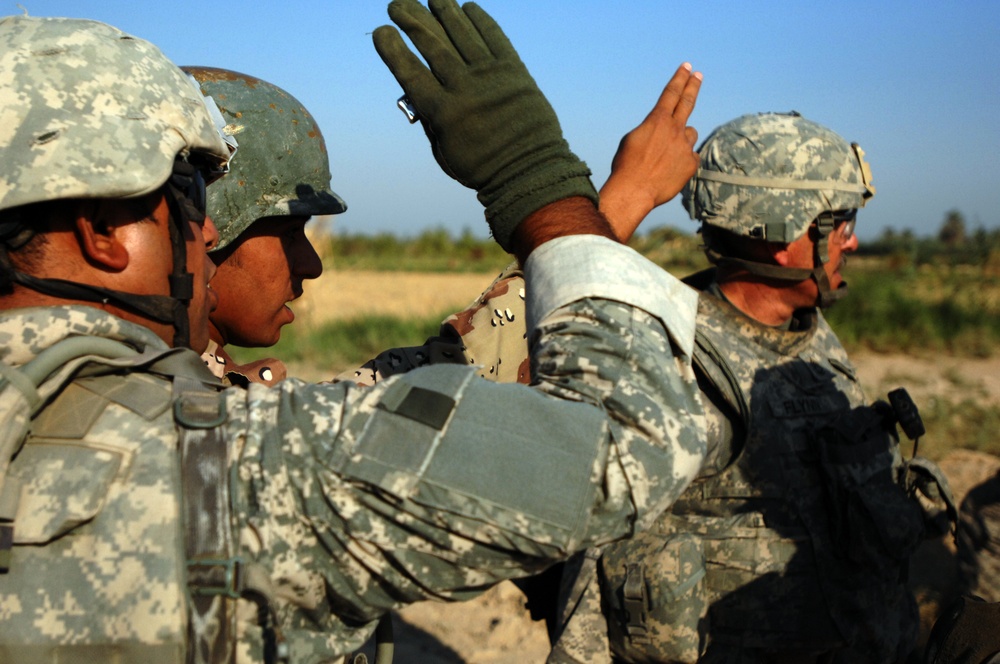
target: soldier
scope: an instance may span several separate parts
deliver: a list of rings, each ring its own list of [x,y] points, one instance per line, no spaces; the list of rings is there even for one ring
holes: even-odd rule
[[[683,193],[685,207],[701,225],[707,256],[717,267],[684,280],[700,290],[696,366],[709,424],[708,455],[697,479],[652,529],[627,544],[612,544],[568,564],[555,646],[549,661],[808,662],[894,662],[904,660],[915,644],[918,622],[915,603],[904,585],[907,562],[929,525],[913,496],[918,473],[930,483],[945,481],[929,461],[901,462],[892,410],[882,403],[869,407],[848,357],[820,311],[847,292],[840,270],[858,242],[853,230],[857,211],[875,193],[863,151],[828,129],[793,113],[745,115],[716,129],[700,147],[700,168]],[[607,634],[604,644],[592,634]]]
[[[231,173],[208,189],[208,212],[219,230],[219,242],[209,255],[218,268],[211,284],[220,301],[210,316],[210,344],[203,356],[212,373],[232,384],[246,385],[257,381],[272,386],[286,377],[286,368],[280,360],[269,358],[238,366],[223,348],[229,343],[245,347],[268,347],[277,343],[282,327],[295,319],[287,303],[302,296],[304,280],[317,278],[322,273],[323,265],[304,230],[310,216],[339,214],[346,210],[346,203],[330,188],[331,177],[325,141],[310,112],[290,94],[267,81],[229,70],[204,67],[184,67],[198,82],[204,94],[218,101],[225,124],[225,132],[240,141],[239,155],[230,162]]]
[[[862,151],[833,132],[794,113],[746,115],[718,128],[700,149],[701,167],[683,192],[690,215],[701,222],[707,255],[717,267],[686,279],[700,291],[695,365],[708,417],[708,455],[696,481],[651,530],[625,542],[591,550],[567,564],[555,610],[543,577],[527,587],[533,615],[549,618],[554,647],[549,662],[824,662],[894,662],[912,650],[918,626],[915,605],[904,585],[906,562],[924,533],[928,519],[911,499],[919,473],[930,483],[945,481],[925,458],[902,464],[895,432],[895,418],[884,403],[869,408],[852,365],[820,310],[847,292],[839,269],[858,243],[853,231],[857,211],[875,193]],[[462,347],[505,347],[496,337],[520,338],[516,306],[502,326],[481,325],[461,337]],[[627,237],[634,228],[608,215],[619,237]],[[508,341],[509,353],[499,365],[516,365],[520,355]],[[483,309],[501,314],[494,302],[484,302]],[[508,291],[524,288],[516,281],[507,283]],[[944,497],[934,507],[947,510]]]
[[[204,95],[219,101],[226,133],[240,139],[239,155],[230,162],[230,174],[208,188],[208,212],[219,231],[219,242],[209,255],[218,268],[211,284],[219,302],[210,315],[210,345],[202,356],[212,373],[229,384],[246,386],[251,382],[273,385],[287,377],[286,365],[273,357],[238,366],[224,348],[229,339],[245,347],[269,347],[279,339],[281,327],[295,318],[285,304],[301,295],[303,280],[320,276],[322,265],[303,229],[311,214],[340,214],[347,206],[330,188],[328,157],[323,137],[308,111],[290,94],[267,81],[233,71],[206,67],[181,67],[197,80]],[[439,336],[428,340],[422,347],[389,350],[356,371],[346,372],[337,379],[370,385],[395,367],[447,363],[479,364],[479,358],[496,358],[479,369],[497,382],[531,382],[522,320],[524,305],[523,274],[516,261],[506,268],[476,303],[444,321]],[[612,175],[601,191],[600,209],[614,215],[620,225],[636,228],[651,208],[673,198],[689,176],[685,161],[697,139],[696,130],[686,126],[687,114],[672,115],[678,104],[693,105],[701,79],[687,63],[678,68],[648,118],[624,139],[614,161]],[[477,325],[503,325],[516,314],[520,336],[469,334]],[[523,353],[524,359],[510,368],[500,360],[516,353]],[[497,348],[477,348],[478,339],[501,343]],[[508,284],[517,283],[517,292],[508,290]],[[459,347],[462,337],[472,345]],[[517,298],[508,308],[505,298]]]
[[[295,381],[223,390],[196,354],[207,347],[214,264],[206,257],[218,234],[205,212],[205,182],[223,172],[230,155],[196,86],[151,44],[94,21],[17,17],[0,19],[0,94],[5,112],[0,171],[0,331],[4,403],[17,392],[34,416],[26,440],[13,440],[6,426],[0,480],[0,660],[23,662],[329,661],[363,644],[383,614],[413,601],[470,598],[498,581],[537,571],[577,550],[631,534],[676,499],[701,464],[703,415],[690,364],[695,302],[689,291],[615,241],[597,209],[586,166],[568,150],[554,114],[499,27],[475,4],[391,2],[389,12],[431,66],[423,65],[388,25],[374,31],[375,46],[426,124],[442,167],[481,196],[495,237],[525,264],[537,368],[535,387],[492,385],[464,367],[428,367],[363,390],[349,384],[308,385]],[[496,404],[521,414],[500,431],[493,423]]]

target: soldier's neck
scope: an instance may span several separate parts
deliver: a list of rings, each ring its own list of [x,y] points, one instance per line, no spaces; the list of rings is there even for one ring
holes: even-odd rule
[[[802,304],[789,297],[790,287],[796,284],[776,284],[755,280],[734,279],[719,283],[720,289],[730,303],[744,314],[762,324],[774,327],[786,325]]]

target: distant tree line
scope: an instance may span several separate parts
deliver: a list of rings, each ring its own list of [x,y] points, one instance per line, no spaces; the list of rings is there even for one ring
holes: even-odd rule
[[[490,271],[510,259],[491,239],[475,235],[467,228],[457,235],[437,226],[408,238],[386,233],[372,235],[335,233],[317,241],[323,255],[342,268],[451,271]],[[858,255],[886,258],[890,267],[909,267],[927,264],[989,266],[1000,271],[1000,228],[988,230],[981,226],[970,231],[962,213],[955,208],[946,213],[937,234],[919,237],[912,229],[885,228],[877,238],[860,243]],[[629,244],[660,265],[678,270],[697,269],[706,265],[701,249],[700,235],[665,226],[638,232]]]
[[[900,265],[914,265],[947,263],[957,265],[988,265],[1000,267],[1000,228],[988,230],[981,226],[970,231],[960,210],[954,209],[947,212],[936,235],[919,237],[910,229],[897,230],[891,227],[885,228],[877,239],[863,242],[858,251],[858,255],[883,256]]]
[[[315,241],[325,259],[342,268],[392,270],[467,271],[491,271],[506,264],[511,259],[492,239],[477,237],[467,228],[457,236],[442,228],[430,228],[413,237],[407,238],[384,232],[373,235],[337,233]]]

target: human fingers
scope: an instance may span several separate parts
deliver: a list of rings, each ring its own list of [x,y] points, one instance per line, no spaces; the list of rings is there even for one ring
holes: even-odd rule
[[[435,15],[427,8],[415,0],[393,0],[388,7],[389,16],[399,29],[406,34],[437,78],[446,84],[450,76],[461,67],[462,59],[450,37]]]
[[[663,112],[669,115],[673,115],[683,94],[688,81],[692,75],[692,68],[690,63],[685,62],[680,65],[674,73],[662,91],[654,107],[654,112]]]
[[[699,72],[692,72],[685,82],[675,106],[673,114],[675,118],[681,122],[686,124],[695,107],[697,99],[703,80],[703,75]]]
[[[698,138],[698,133],[696,129],[687,125],[684,130],[685,138],[688,142],[692,149],[696,145]]]
[[[455,0],[429,0],[428,7],[444,29],[455,48],[466,62],[476,62],[481,61],[492,56],[487,45],[471,20]]]
[[[412,95],[415,88],[420,89],[433,86],[437,81],[421,60],[406,46],[396,29],[390,26],[381,26],[373,32],[373,42],[377,52],[406,93]]]

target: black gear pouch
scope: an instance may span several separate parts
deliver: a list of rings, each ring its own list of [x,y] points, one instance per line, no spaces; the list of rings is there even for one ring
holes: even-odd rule
[[[924,536],[924,518],[919,506],[898,483],[902,466],[892,413],[887,404],[880,403],[856,408],[845,415],[829,422],[817,431],[818,463],[825,496],[832,550],[838,556],[871,570],[883,570],[894,567],[899,568],[912,554]]]

